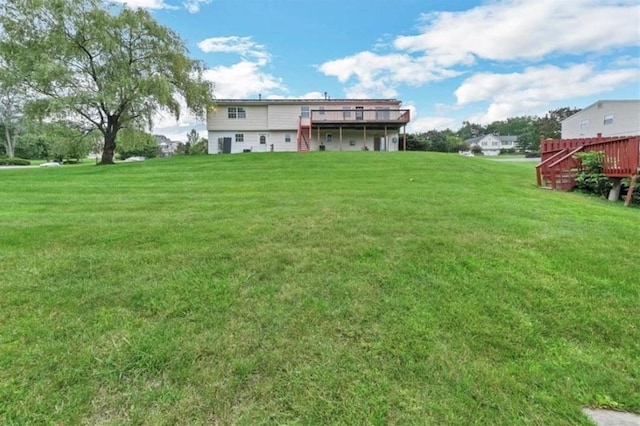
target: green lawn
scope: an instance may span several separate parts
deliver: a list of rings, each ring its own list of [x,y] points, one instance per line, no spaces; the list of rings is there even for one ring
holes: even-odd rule
[[[0,424],[241,424],[337,425],[590,424],[580,411],[581,406],[599,406],[640,412],[640,211],[579,194],[544,191],[535,186],[534,163],[514,163],[433,153],[323,153],[254,154],[164,159],[105,167],[63,167],[52,169],[0,170]]]

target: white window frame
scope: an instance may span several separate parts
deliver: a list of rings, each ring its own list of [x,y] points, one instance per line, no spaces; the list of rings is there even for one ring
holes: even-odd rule
[[[243,107],[238,107],[237,110],[237,118],[240,119],[246,119],[246,109]]]
[[[235,142],[241,143],[244,142],[244,134],[240,133],[236,133],[238,134],[235,134]]]
[[[237,107],[228,107],[228,118],[231,119],[236,119],[237,117]]]
[[[303,118],[309,118],[310,116],[310,107],[308,106],[301,106],[301,111],[300,116]]]
[[[328,143],[332,142],[332,133],[327,133],[325,137],[325,141]]]
[[[290,143],[291,141],[291,135],[290,133],[286,133],[284,136],[284,142],[286,143]]]
[[[603,119],[603,125],[609,125],[613,124],[614,120],[614,116],[611,112],[611,114],[604,114]]]

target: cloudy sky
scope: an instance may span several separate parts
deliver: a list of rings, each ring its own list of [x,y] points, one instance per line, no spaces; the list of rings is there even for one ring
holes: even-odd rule
[[[582,108],[600,99],[640,99],[640,5],[637,0],[394,0],[116,0],[131,7],[147,7],[160,22],[174,29],[186,42],[192,57],[203,60],[208,67],[207,78],[214,82],[216,98],[280,98],[323,97],[325,91],[332,98],[396,98],[413,111],[410,132],[459,128],[465,120],[483,124],[519,115],[543,115],[549,110],[565,106]],[[205,125],[185,116],[179,123],[167,115],[157,120],[153,133],[162,133],[176,140],[185,140],[187,133],[193,126],[204,133]]]

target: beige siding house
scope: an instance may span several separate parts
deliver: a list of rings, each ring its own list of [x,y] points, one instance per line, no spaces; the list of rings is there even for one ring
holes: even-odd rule
[[[599,133],[602,137],[625,136],[631,136],[640,135],[640,100],[601,100],[587,107],[573,115],[567,118],[561,122],[561,133],[562,139],[584,138],[597,137]]]
[[[408,109],[402,109],[400,101],[393,99],[283,99],[273,100],[224,99],[216,101],[216,106],[209,111],[207,119],[208,137],[208,150],[209,154],[253,152],[368,150],[377,151],[397,151],[404,141],[405,127],[410,118]]]

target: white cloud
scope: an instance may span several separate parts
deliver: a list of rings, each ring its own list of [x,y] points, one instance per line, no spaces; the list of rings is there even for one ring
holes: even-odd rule
[[[521,0],[491,1],[493,2],[460,12],[437,12],[423,16],[424,25],[421,34],[395,38],[396,49],[427,54],[444,66],[463,64],[471,57],[500,61],[510,61],[516,59],[537,60],[553,53],[577,54],[604,51],[613,48],[637,44],[640,7],[636,1],[573,0],[568,1],[546,0],[529,1]]]
[[[198,47],[205,53],[234,53],[239,55],[243,58],[253,60],[263,66],[271,60],[271,56],[267,51],[265,46],[252,41],[252,37],[227,36],[225,37],[214,37],[206,39],[198,43]]]
[[[132,8],[140,8],[156,10],[167,9],[177,10],[181,7],[167,3],[165,0],[112,0],[114,1]],[[182,5],[189,13],[198,13],[202,5],[210,4],[211,0],[183,0]]]
[[[425,117],[420,117],[412,120],[407,127],[407,133],[416,133],[427,132],[433,130],[437,130],[456,129],[460,127],[460,123],[456,120],[450,117],[429,116]]]
[[[275,77],[262,69],[271,62],[271,56],[265,46],[253,41],[252,37],[230,36],[206,38],[197,44],[204,53],[223,53],[236,54],[241,57],[241,61],[230,66],[217,66],[205,72],[205,78],[215,84],[214,95],[218,98],[244,98],[260,94],[266,97],[277,95],[281,92],[287,91],[281,78]]]
[[[201,5],[205,5],[211,3],[211,0],[187,0],[183,2],[184,7],[192,14],[197,13],[199,12]]]
[[[640,79],[637,69],[628,68],[599,71],[589,64],[578,64],[566,68],[550,65],[525,68],[523,72],[506,74],[488,73],[477,73],[463,82],[455,92],[458,107],[477,102],[490,102],[486,112],[470,118],[472,122],[484,124],[514,116],[530,114],[554,101],[594,95],[607,92],[622,84],[636,82]]]
[[[266,96],[274,92],[287,91],[281,79],[274,76],[261,70],[261,66],[258,62],[242,61],[230,66],[218,66],[204,72],[204,77],[215,84],[214,95],[218,98],[246,98],[252,95],[262,94]]]
[[[323,63],[318,68],[324,75],[335,76],[340,82],[345,83],[354,77],[357,82],[346,89],[346,95],[350,98],[377,97],[391,98],[397,96],[397,85],[402,84],[417,86],[430,81],[437,81],[456,76],[458,72],[435,67],[435,65],[429,58],[425,57],[415,59],[406,54],[391,54],[381,55],[370,52],[361,52],[351,56]]]
[[[178,7],[168,4],[163,0],[114,0],[115,2],[120,3],[127,6],[133,8],[158,9],[178,9]]]
[[[350,97],[375,96],[396,97],[400,86],[406,85],[417,87],[429,82],[437,82],[466,73],[473,66],[480,65],[486,67],[507,63],[512,66],[544,64],[550,57],[556,59],[564,54],[564,61],[586,54],[594,56],[610,54],[616,49],[638,45],[640,6],[636,0],[569,0],[561,2],[557,0],[490,0],[478,6],[461,12],[436,12],[422,16],[419,34],[396,37],[387,53],[364,51],[323,63],[317,69],[324,74],[335,77],[346,86],[345,93]],[[469,95],[461,88],[459,102]],[[372,49],[379,50],[384,44],[379,42]],[[533,87],[538,93],[542,88]]]

